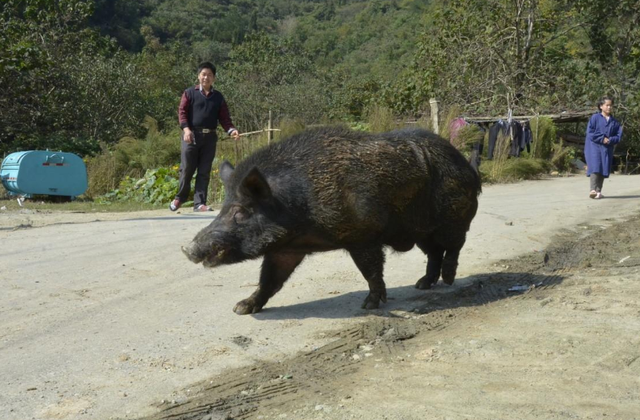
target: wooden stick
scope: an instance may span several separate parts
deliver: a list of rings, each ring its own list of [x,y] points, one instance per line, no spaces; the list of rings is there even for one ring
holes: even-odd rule
[[[282,131],[279,129],[264,129],[256,131],[241,133],[240,135],[241,137],[265,132],[266,131],[272,131],[270,132],[277,131]]]

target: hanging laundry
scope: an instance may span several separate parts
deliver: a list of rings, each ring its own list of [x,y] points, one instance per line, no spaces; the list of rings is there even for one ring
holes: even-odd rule
[[[525,147],[527,151],[527,153],[531,153],[531,144],[533,141],[532,133],[529,122],[528,121],[522,126],[524,127],[523,138]]]
[[[521,152],[524,148],[523,126],[520,122],[513,120],[510,125],[511,132],[509,134],[511,137],[510,151],[509,155],[513,157],[519,157]]]
[[[474,124],[479,128],[482,133],[482,138],[480,138],[473,144],[471,154],[469,161],[472,167],[478,172],[480,167],[483,150],[484,144],[484,137],[486,132],[486,128],[482,124],[475,122]]]
[[[489,131],[488,148],[488,154],[487,158],[492,161],[495,150],[495,147],[500,133],[504,136],[509,136],[509,123],[505,120],[500,119],[493,125],[492,125]]]

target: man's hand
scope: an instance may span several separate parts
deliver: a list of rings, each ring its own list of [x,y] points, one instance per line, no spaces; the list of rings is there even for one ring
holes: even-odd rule
[[[230,134],[230,136],[234,138],[234,140],[238,140],[240,135],[239,134],[238,130],[233,130]]]
[[[194,135],[192,131],[191,131],[189,127],[185,127],[183,130],[183,139],[186,143],[190,144],[193,143],[194,139]]]
[[[605,137],[603,141],[603,145],[604,143],[605,145],[610,143],[610,142],[609,138],[607,138]]]

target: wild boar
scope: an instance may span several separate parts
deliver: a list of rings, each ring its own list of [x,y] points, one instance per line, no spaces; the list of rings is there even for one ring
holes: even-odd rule
[[[209,226],[201,230],[183,251],[191,261],[209,267],[237,263],[263,256],[259,285],[253,294],[235,305],[236,314],[256,314],[281,287],[307,255],[316,252],[345,249],[369,284],[369,293],[361,307],[368,309],[378,308],[387,298],[383,274],[385,246],[404,253],[417,245],[428,257],[426,274],[415,283],[418,289],[429,289],[442,276],[444,283],[452,284],[455,278],[459,255],[472,220],[476,214],[481,186],[479,176],[461,154],[445,140],[426,130],[413,129],[374,134],[352,131],[341,126],[310,129],[261,149],[238,164],[236,169],[226,161],[220,166],[220,175],[225,187],[226,197],[219,214]]]

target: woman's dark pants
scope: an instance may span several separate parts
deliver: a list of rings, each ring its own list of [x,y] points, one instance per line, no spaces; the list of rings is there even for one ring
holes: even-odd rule
[[[590,176],[590,187],[592,191],[601,192],[603,186],[604,178],[602,174],[598,173],[592,173]]]

